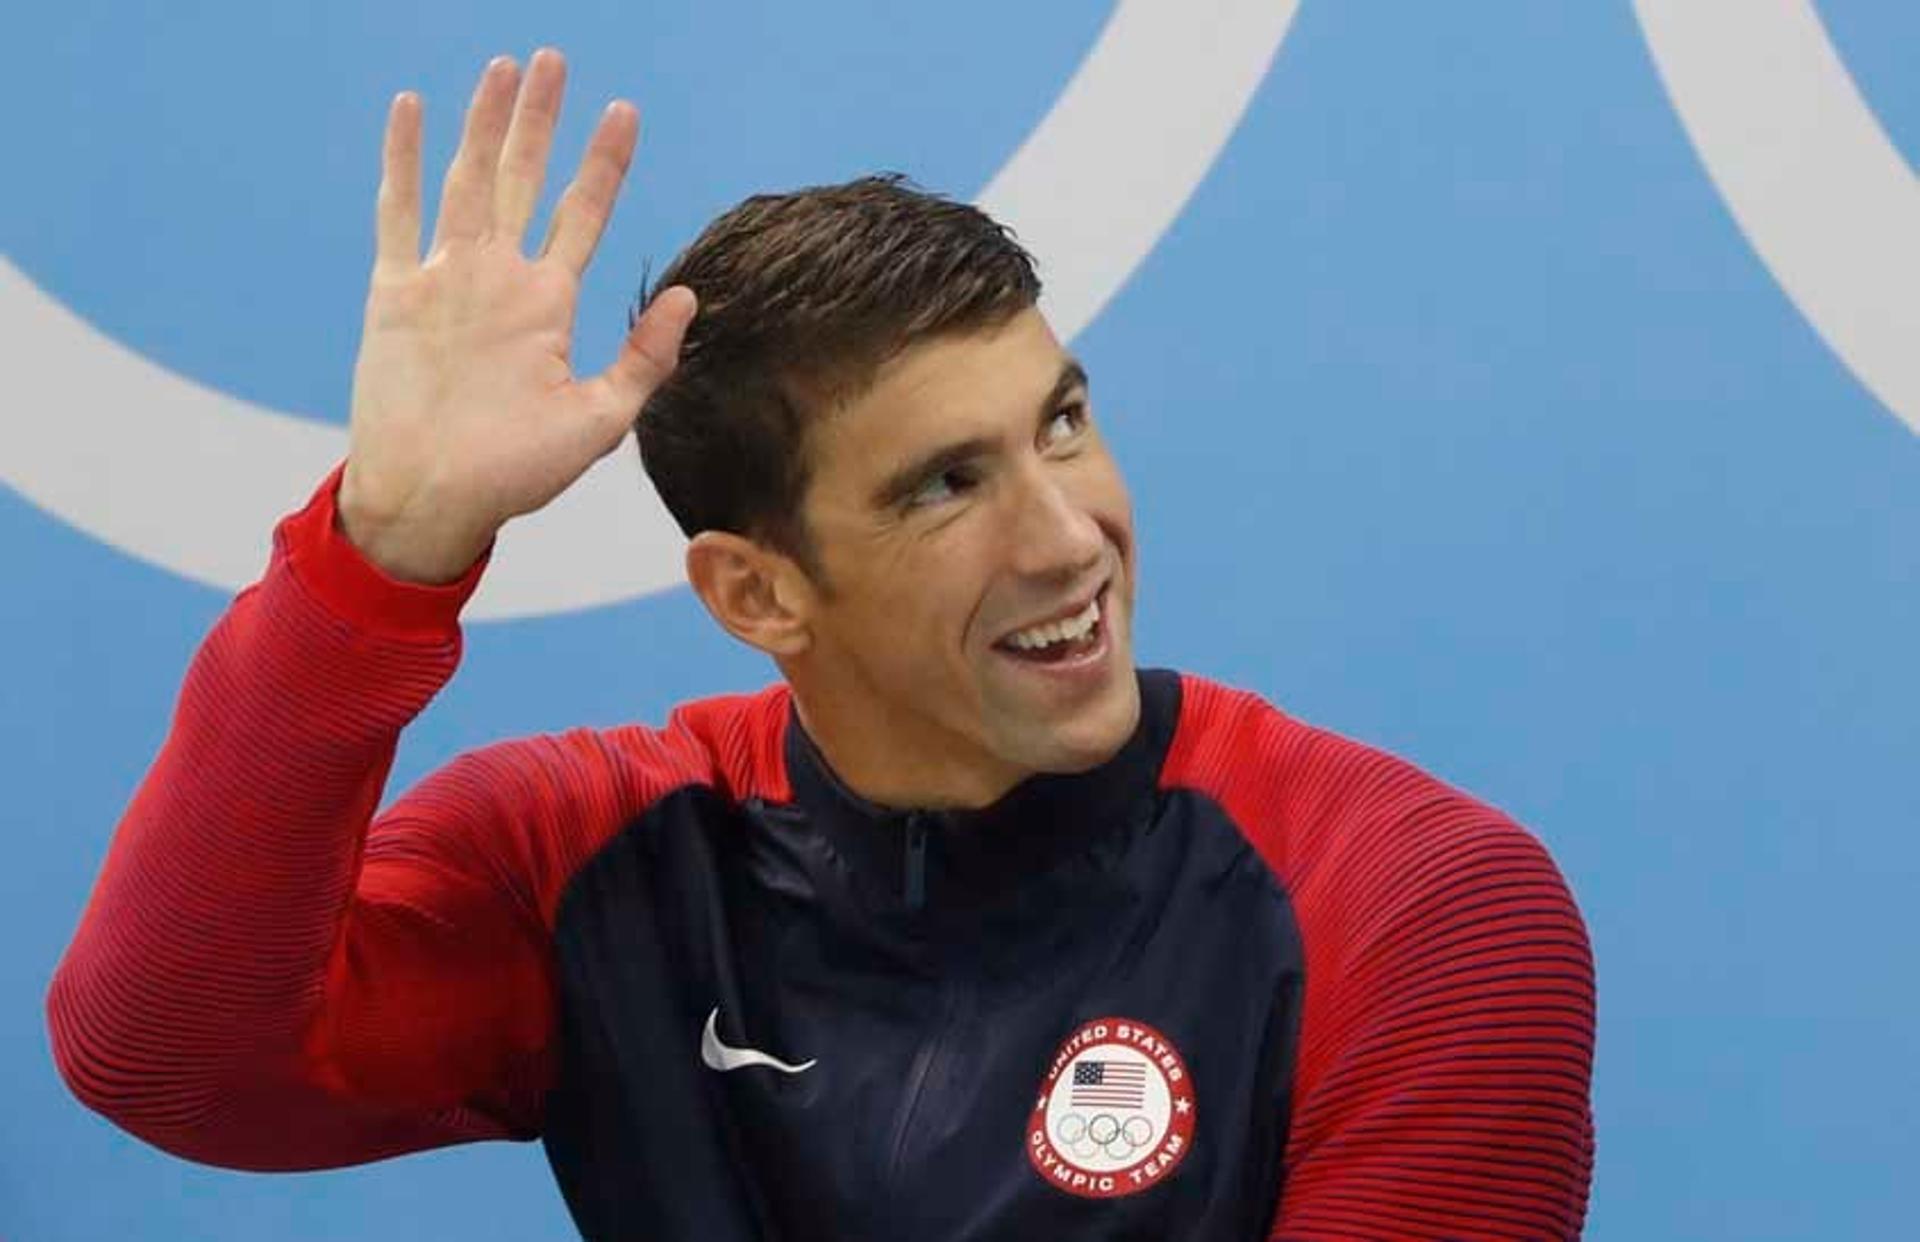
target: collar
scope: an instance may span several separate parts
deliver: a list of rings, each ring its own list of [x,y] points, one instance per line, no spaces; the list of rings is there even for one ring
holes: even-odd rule
[[[1029,777],[988,807],[966,810],[936,810],[882,806],[862,798],[840,782],[790,706],[783,748],[795,807],[822,842],[862,905],[933,915],[946,911],[975,912],[998,903],[1073,860],[1122,843],[1151,818],[1161,769],[1179,716],[1180,678],[1169,670],[1138,671],[1142,713],[1133,734],[1111,758],[1087,772]]]

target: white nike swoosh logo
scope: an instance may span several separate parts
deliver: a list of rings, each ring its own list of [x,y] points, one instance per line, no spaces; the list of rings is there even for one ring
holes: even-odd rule
[[[817,1061],[812,1059],[798,1065],[785,1063],[763,1052],[750,1048],[734,1048],[723,1043],[717,1033],[717,1017],[719,1011],[717,1007],[711,1011],[706,1023],[702,1039],[701,1054],[703,1063],[714,1071],[727,1072],[751,1066],[764,1066],[790,1074],[802,1073],[814,1066]]]

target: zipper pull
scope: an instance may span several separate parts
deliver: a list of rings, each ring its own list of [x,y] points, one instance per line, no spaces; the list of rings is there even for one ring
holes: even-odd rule
[[[907,817],[903,896],[908,908],[918,910],[924,906],[926,894],[926,861],[928,832],[924,815],[914,811]]]

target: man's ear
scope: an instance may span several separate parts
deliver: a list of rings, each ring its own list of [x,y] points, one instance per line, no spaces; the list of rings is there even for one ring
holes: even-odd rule
[[[693,537],[686,550],[686,576],[710,614],[734,637],[776,658],[798,656],[811,645],[810,610],[812,599],[805,574],[791,558],[736,534],[706,530]]]

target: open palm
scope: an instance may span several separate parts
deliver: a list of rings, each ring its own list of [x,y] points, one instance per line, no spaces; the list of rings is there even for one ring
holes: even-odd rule
[[[347,468],[341,485],[340,510],[348,537],[389,574],[419,582],[456,578],[482,553],[503,522],[547,504],[621,440],[649,395],[671,372],[696,303],[685,288],[665,290],[636,322],[614,363],[598,376],[576,378],[570,360],[580,277],[600,238],[635,148],[638,120],[632,105],[617,100],[604,111],[537,256],[525,253],[524,237],[539,196],[564,86],[565,65],[558,53],[542,49],[524,74],[506,57],[488,64],[468,110],[461,145],[448,169],[431,246],[421,258],[420,103],[410,92],[395,99],[388,119],[377,218],[377,254],[354,381]]]

